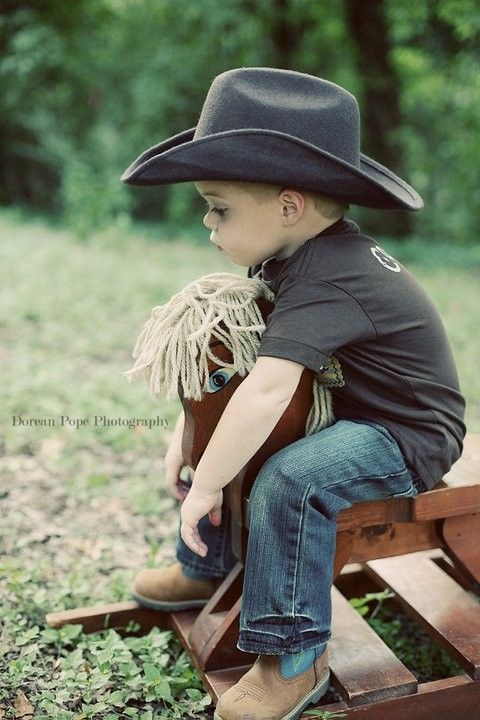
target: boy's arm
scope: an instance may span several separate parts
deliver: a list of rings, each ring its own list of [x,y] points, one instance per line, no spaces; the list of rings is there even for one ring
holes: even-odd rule
[[[227,405],[201,459],[196,468],[193,487],[201,493],[216,493],[230,482],[247,463],[269,436],[286,409],[298,385],[304,366],[285,359],[261,356],[257,360],[252,370],[239,386]]]

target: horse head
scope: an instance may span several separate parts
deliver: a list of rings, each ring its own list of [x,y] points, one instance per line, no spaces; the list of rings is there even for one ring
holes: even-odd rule
[[[245,278],[226,273],[216,273],[199,278],[175,295],[164,305],[153,308],[133,351],[135,366],[125,374],[129,380],[145,375],[153,396],[179,397],[186,415],[182,446],[185,463],[195,469],[225,408],[235,391],[254,365],[262,333],[273,306],[274,296],[266,284],[259,279]],[[290,403],[270,435],[235,480],[242,483],[243,492],[248,494],[259,470],[271,455],[292,442],[333,423],[329,386],[340,383],[332,375],[333,363],[329,373],[324,374],[322,379],[309,369],[304,370]]]

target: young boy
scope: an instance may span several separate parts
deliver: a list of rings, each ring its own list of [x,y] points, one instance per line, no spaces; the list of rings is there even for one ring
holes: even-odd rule
[[[267,68],[240,68],[220,74],[210,88],[196,128],[180,134],[147,151],[124,173],[123,182],[144,186],[192,180],[209,207],[203,223],[211,230],[210,240],[234,262],[268,282],[277,297],[262,338],[255,366],[232,396],[198,466],[188,495],[180,490],[182,413],[165,457],[167,483],[173,495],[183,500],[176,566],[142,571],[136,578],[135,597],[149,607],[176,609],[203,605],[236,561],[231,553],[228,512],[222,512],[222,490],[264,443],[291,400],[305,366],[318,373],[332,354],[339,360],[344,384],[332,390],[336,424],[284,448],[269,459],[256,478],[249,500],[249,531],[238,649],[259,655],[253,667],[218,700],[216,720],[297,719],[305,707],[325,694],[329,684],[327,642],[330,636],[332,567],[335,548],[335,520],[338,512],[356,502],[395,496],[413,496],[436,485],[462,452],[464,403],[449,345],[440,318],[426,294],[405,268],[343,215],[350,202],[371,207],[419,210],[423,201],[413,189],[387,169],[359,152],[359,112],[355,98],[339,86],[306,74]]]

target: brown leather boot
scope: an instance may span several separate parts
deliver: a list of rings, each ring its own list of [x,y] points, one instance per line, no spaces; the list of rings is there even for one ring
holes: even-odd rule
[[[328,649],[315,661],[313,666],[300,675],[286,679],[281,674],[279,656],[259,655],[253,666],[238,682],[220,696],[214,714],[214,720],[297,720],[308,705],[318,701],[326,692],[329,686]]]
[[[218,587],[223,582],[224,578],[217,578],[210,580],[199,580],[190,578],[184,575],[180,562],[169,566],[161,568],[147,568],[140,571],[134,580],[133,597],[140,605],[154,609],[172,611],[205,606],[208,601]]]

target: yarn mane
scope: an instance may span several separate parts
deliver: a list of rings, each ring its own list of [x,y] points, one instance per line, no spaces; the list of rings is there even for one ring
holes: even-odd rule
[[[209,378],[208,359],[220,367],[233,369],[244,378],[254,366],[265,324],[255,299],[262,298],[273,303],[275,296],[266,283],[259,279],[242,277],[227,273],[213,273],[197,279],[171,298],[166,304],[154,307],[135,344],[132,355],[136,362],[131,369],[123,373],[130,382],[142,376],[146,378],[152,397],[176,398],[180,384],[184,398],[200,401],[205,393]],[[333,383],[320,372],[314,378],[312,407],[306,422],[306,436],[334,423],[329,385],[339,384],[336,372]],[[209,346],[213,338],[217,339],[232,353],[233,361],[229,363],[216,356]]]

